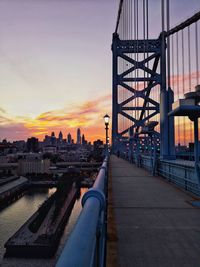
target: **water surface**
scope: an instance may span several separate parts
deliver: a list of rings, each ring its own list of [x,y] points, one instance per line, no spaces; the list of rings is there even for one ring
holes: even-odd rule
[[[54,266],[57,259],[61,252],[66,240],[74,225],[81,210],[81,198],[84,193],[88,189],[81,189],[81,195],[80,199],[76,200],[74,207],[71,214],[68,222],[65,228],[57,251],[54,257],[50,259],[34,259],[12,258],[3,258],[5,251],[4,245],[8,238],[12,236],[19,228],[38,208],[54,191],[55,193],[55,188],[50,189],[35,189],[30,191],[24,196],[1,211],[0,212],[0,266],[5,267],[39,267],[47,267]]]

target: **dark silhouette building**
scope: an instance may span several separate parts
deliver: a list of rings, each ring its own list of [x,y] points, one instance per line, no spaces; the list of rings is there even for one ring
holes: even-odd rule
[[[87,145],[87,142],[83,133],[82,138],[82,145]]]
[[[67,143],[70,144],[72,143],[72,137],[70,133],[68,133],[67,138]]]
[[[81,144],[81,132],[79,127],[77,130],[77,144]]]
[[[38,152],[39,148],[39,143],[37,138],[33,137],[29,138],[27,140],[26,148],[27,146],[27,151],[30,152]]]

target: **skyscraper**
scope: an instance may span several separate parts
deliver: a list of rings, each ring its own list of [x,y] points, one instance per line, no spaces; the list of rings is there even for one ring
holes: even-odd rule
[[[85,138],[84,133],[82,136],[82,145],[86,145],[87,143],[86,139]]]
[[[67,143],[70,144],[72,143],[72,137],[70,133],[68,133],[67,138]]]
[[[53,131],[51,134],[51,145],[56,146],[57,144],[57,140],[55,136],[55,134]]]
[[[79,127],[77,130],[77,144],[81,144],[81,132]]]
[[[61,143],[63,139],[63,135],[61,131],[59,133],[59,140]]]

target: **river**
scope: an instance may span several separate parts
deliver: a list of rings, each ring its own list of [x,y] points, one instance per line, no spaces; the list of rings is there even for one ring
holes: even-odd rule
[[[35,189],[30,191],[21,198],[4,209],[0,213],[0,266],[3,267],[39,267],[51,267],[55,265],[57,259],[61,252],[66,240],[74,225],[81,210],[81,198],[76,200],[75,204],[67,224],[66,225],[57,251],[53,258],[47,259],[33,259],[11,258],[3,258],[5,251],[4,244],[19,228],[38,208],[51,194],[55,192],[55,188],[51,189]],[[84,188],[85,189],[81,189],[81,196],[88,190]]]

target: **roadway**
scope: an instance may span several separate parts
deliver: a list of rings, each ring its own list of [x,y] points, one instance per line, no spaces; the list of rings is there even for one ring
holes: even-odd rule
[[[200,209],[193,206],[193,201],[199,200],[191,195],[182,191],[162,178],[151,176],[147,171],[114,156],[110,157],[110,175],[108,205],[108,233],[107,256],[107,266],[134,267],[142,267],[200,267]]]

